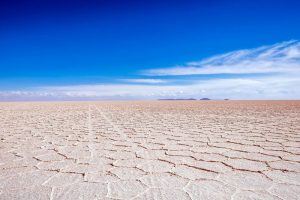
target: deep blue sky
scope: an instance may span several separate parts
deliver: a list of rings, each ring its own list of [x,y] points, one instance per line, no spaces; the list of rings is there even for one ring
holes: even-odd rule
[[[300,1],[294,0],[252,0],[220,1],[214,0],[200,1],[166,1],[115,1],[41,0],[13,1],[0,1],[0,89],[14,89],[29,86],[110,82],[114,79],[135,78],[140,70],[173,66],[197,60],[214,55],[245,48],[252,48],[292,39],[299,39],[300,33]]]

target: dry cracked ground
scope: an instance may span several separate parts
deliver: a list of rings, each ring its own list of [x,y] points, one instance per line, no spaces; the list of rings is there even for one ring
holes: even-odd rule
[[[233,200],[248,199],[278,199],[295,200],[300,198],[300,101],[153,101],[133,102],[73,102],[41,103],[0,103],[0,200],[21,199],[27,200],[34,199],[87,199],[182,199],[229,199]]]

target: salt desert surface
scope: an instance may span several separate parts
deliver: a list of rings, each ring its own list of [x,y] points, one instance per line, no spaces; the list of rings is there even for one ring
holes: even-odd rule
[[[0,199],[105,199],[233,199],[278,199],[295,200],[300,198],[300,101],[143,101],[134,101],[130,102],[62,102],[52,103],[48,102],[14,103],[0,103]]]

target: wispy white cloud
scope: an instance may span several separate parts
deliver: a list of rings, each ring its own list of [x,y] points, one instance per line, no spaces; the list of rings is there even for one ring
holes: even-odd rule
[[[130,83],[139,83],[154,84],[163,83],[167,83],[167,81],[166,80],[158,79],[119,79],[122,81]]]
[[[228,53],[211,57],[197,62],[190,62],[182,66],[178,66],[167,68],[145,70],[143,73],[145,75],[156,76],[167,76],[181,75],[210,74],[246,74],[265,73],[263,74],[272,73],[291,73],[300,72],[300,42],[294,40],[290,41],[279,43],[269,46],[265,46],[253,49],[248,49],[235,51]]]
[[[200,98],[207,97],[215,99],[222,99],[226,98],[235,99],[300,99],[300,43],[297,41],[288,41],[269,46],[265,46],[253,49],[235,51],[225,54],[216,56],[196,62],[187,63],[185,66],[170,68],[156,69],[145,71],[147,75],[157,76],[166,75],[170,76],[179,75],[208,74],[245,74],[242,76],[233,76],[238,78],[227,78],[220,75],[218,79],[207,76],[205,80],[192,80],[187,77],[176,76],[176,80],[165,80],[157,78],[144,78],[143,76],[139,79],[122,79],[123,83],[115,84],[111,83],[105,84],[57,86],[28,88],[27,90],[5,91],[0,91],[0,100],[77,100],[100,99],[147,99],[170,98]]]
[[[193,83],[182,85],[155,85],[133,84],[109,84],[63,86],[34,88],[26,91],[14,91],[0,92],[0,99],[13,99],[17,100],[28,99],[44,99],[48,100],[59,99],[69,100],[76,99],[147,99],[170,98],[198,98],[207,97],[215,99],[221,99],[225,98],[236,99],[300,99],[300,80],[297,75],[291,76],[267,76],[251,78],[212,79],[193,82]]]

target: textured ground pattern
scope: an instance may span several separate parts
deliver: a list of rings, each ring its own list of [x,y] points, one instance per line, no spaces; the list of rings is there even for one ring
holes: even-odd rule
[[[203,199],[222,200],[259,199],[263,200],[276,199],[296,200],[300,198],[300,101],[162,101],[136,102],[86,102],[30,103],[0,103],[0,199],[48,199],[52,200],[61,199],[171,199]]]

